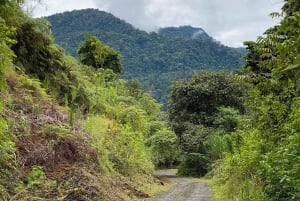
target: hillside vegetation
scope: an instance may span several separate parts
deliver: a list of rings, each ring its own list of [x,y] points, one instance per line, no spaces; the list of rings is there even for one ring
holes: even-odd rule
[[[157,185],[152,173],[155,165],[172,164],[176,155],[176,136],[169,128],[166,122],[158,119],[161,105],[141,90],[140,85],[136,80],[123,80],[118,78],[118,74],[121,70],[120,57],[115,50],[107,46],[103,47],[97,38],[90,36],[94,41],[90,43],[89,37],[81,45],[79,51],[82,57],[81,65],[72,57],[66,55],[63,49],[55,44],[47,22],[30,18],[20,9],[23,1],[15,1],[5,0],[0,2],[0,139],[0,200],[96,200],[135,200],[148,197],[152,190],[149,186]],[[101,63],[100,67],[87,62],[85,45],[95,45],[95,53],[89,57]],[[112,66],[119,67],[111,69]]]
[[[124,70],[121,76],[128,79],[134,78],[139,80],[147,91],[151,93],[156,100],[166,105],[171,82],[177,79],[190,77],[194,71],[205,69],[221,69],[234,70],[242,65],[242,57],[243,53],[238,49],[227,47],[215,41],[204,32],[191,40],[193,34],[198,33],[201,29],[188,26],[177,28],[161,28],[158,34],[154,32],[149,33],[137,29],[124,21],[119,19],[108,13],[93,9],[85,9],[57,14],[47,17],[51,24],[51,29],[55,37],[55,41],[63,47],[71,55],[76,56],[76,49],[81,41],[85,38],[86,34],[89,33],[96,36],[106,44],[118,50],[122,55],[122,59]]]

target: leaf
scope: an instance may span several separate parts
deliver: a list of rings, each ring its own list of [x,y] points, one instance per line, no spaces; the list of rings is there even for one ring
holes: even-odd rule
[[[273,12],[268,15],[271,16],[273,18],[277,18],[282,17],[282,14],[278,12]]]
[[[282,70],[281,72],[289,72],[295,70],[300,70],[300,64],[294,64],[296,65],[291,65]]]

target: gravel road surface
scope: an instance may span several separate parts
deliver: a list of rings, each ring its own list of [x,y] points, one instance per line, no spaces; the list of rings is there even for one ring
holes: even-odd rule
[[[167,170],[162,170],[156,171],[156,176],[161,177],[165,177],[175,183],[175,184],[169,191],[160,193],[151,200],[155,201],[212,201],[211,196],[211,191],[208,184],[204,181],[199,179],[183,177],[180,177],[176,176],[177,169],[169,169]]]

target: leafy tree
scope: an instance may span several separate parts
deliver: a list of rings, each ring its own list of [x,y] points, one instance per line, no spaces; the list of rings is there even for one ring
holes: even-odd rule
[[[195,73],[191,79],[187,81],[177,81],[172,86],[169,104],[169,108],[168,112],[170,124],[179,138],[179,145],[185,156],[180,168],[180,172],[184,174],[189,173],[201,176],[207,173],[210,167],[212,161],[211,154],[210,147],[216,147],[211,145],[208,146],[207,140],[211,139],[212,135],[217,133],[221,135],[227,132],[231,132],[235,130],[240,113],[244,112],[243,102],[245,86],[238,81],[235,76],[225,71],[204,71],[199,73]],[[190,165],[199,164],[194,167]],[[201,167],[195,169],[195,167]]]
[[[41,25],[43,23],[38,21],[29,19],[23,23],[17,28],[16,33],[16,40],[19,42],[12,46],[12,48],[17,57],[15,62],[16,64],[25,68],[26,73],[31,74],[41,79],[45,79],[45,74],[49,72],[54,74],[59,68],[58,64],[61,61],[57,61],[58,57],[61,57],[62,53],[58,52],[55,54],[54,55],[49,46],[53,41],[50,35],[46,34],[39,30],[39,26],[48,26],[45,24]],[[31,42],[36,40],[36,43]],[[55,55],[59,54],[58,56]]]
[[[178,170],[178,174],[183,175],[195,176],[196,177],[203,176],[207,173],[210,168],[209,166],[210,162],[207,155],[199,153],[189,153],[184,156],[184,159],[180,166]]]
[[[24,18],[28,18],[27,17],[22,11],[20,8],[21,4],[24,3],[24,0],[3,0],[1,1],[0,2],[0,17],[5,20],[6,24],[9,26],[16,27]]]
[[[78,53],[79,57],[82,64],[92,66],[97,69],[102,68],[107,68],[112,70],[117,74],[121,73],[122,69],[121,61],[119,53],[115,50],[105,45],[103,45],[101,41],[94,36],[88,35],[85,41],[81,43],[80,48],[79,46]]]
[[[284,13],[288,16],[292,16],[296,13],[294,12],[299,12],[300,8],[300,4],[299,1],[295,0],[284,0],[285,3],[282,9]]]
[[[251,71],[257,74],[259,74],[261,72],[261,68],[259,67],[259,63],[261,60],[259,52],[256,49],[255,51],[256,43],[252,41],[247,41],[243,43],[248,51],[248,52],[244,58],[246,62],[244,66],[245,69],[250,68]]]
[[[223,71],[216,72],[205,71],[195,74],[190,81],[177,81],[172,86],[169,104],[169,108],[168,112],[169,116],[169,120],[176,134],[180,137],[186,129],[186,123],[190,123],[196,125],[202,125],[210,127],[213,126],[215,116],[218,112],[218,108],[222,106],[229,106],[237,109],[241,112],[244,112],[243,103],[244,89],[242,85],[235,81],[233,76],[230,73]]]
[[[214,119],[214,126],[220,129],[225,133],[229,133],[234,132],[237,127],[238,127],[238,123],[240,116],[240,115],[239,111],[233,108],[229,107],[220,107],[218,108],[218,112],[216,115]]]
[[[141,87],[141,83],[136,79],[132,79],[134,80],[127,80],[125,83],[125,87],[127,87],[123,90],[126,90],[130,96],[137,98],[135,99],[140,99],[142,96],[144,92],[143,91]]]
[[[154,163],[159,167],[172,167],[172,165],[175,165],[178,159],[178,151],[179,151],[177,147],[178,145],[177,138],[176,134],[169,129],[166,125],[164,125],[160,122],[154,122],[151,126],[152,131],[151,136],[147,139],[147,143],[151,148],[152,150]],[[157,127],[153,129],[153,127]]]

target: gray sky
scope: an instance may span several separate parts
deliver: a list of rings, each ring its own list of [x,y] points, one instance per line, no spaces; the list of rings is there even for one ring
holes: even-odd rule
[[[101,10],[107,11],[120,18],[130,23],[140,29],[148,31],[153,31],[160,27],[171,26],[190,25],[202,28],[209,34],[217,40],[226,45],[231,46],[241,46],[244,40],[256,40],[257,36],[261,35],[268,28],[276,24],[279,19],[272,19],[268,14],[275,11],[279,12],[282,5],[283,0],[83,0],[66,0],[62,1],[56,0],[42,0],[42,4],[36,5],[34,0],[28,0],[30,5],[34,7],[32,14],[36,17],[45,16],[60,12],[86,8],[97,8]]]

